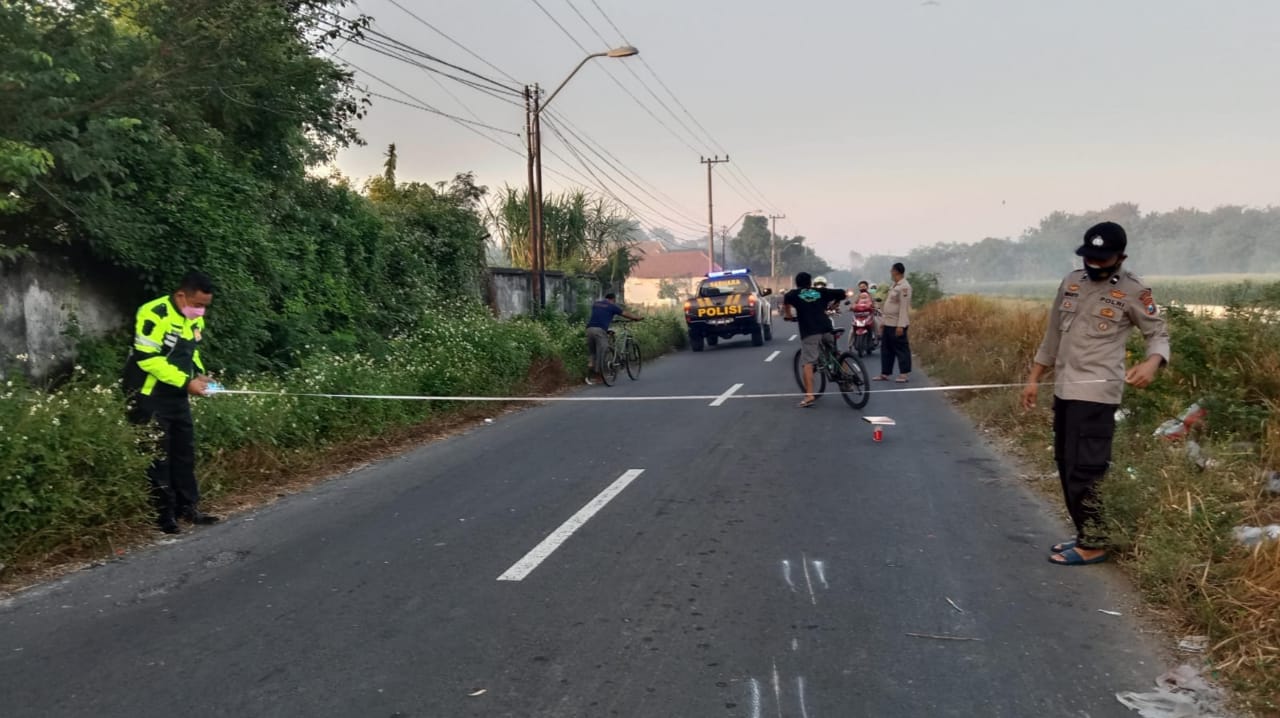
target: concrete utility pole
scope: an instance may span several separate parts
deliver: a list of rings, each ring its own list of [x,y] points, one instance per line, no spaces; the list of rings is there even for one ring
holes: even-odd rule
[[[777,278],[776,266],[777,262],[776,237],[776,221],[779,219],[785,219],[787,215],[770,215],[769,217],[772,221],[771,237],[770,246],[771,257],[770,274],[771,278]]]
[[[524,90],[526,109],[526,137],[528,141],[528,194],[532,289],[531,301],[537,301],[539,309],[545,304],[545,276],[543,264],[541,210],[542,194],[540,184],[541,180],[540,161],[540,90],[536,84],[526,86]]]
[[[592,59],[604,57],[623,58],[636,55],[640,52],[633,46],[623,46],[609,50],[587,55],[551,93],[545,101],[541,101],[541,91],[537,84],[525,87],[529,166],[530,235],[533,257],[532,275],[534,284],[532,294],[539,308],[546,307],[546,271],[545,228],[543,208],[540,115],[550,103],[583,66]]]
[[[700,163],[707,164],[708,206],[708,247],[709,271],[714,271],[715,259],[714,225],[712,179],[713,164],[727,163],[731,160],[727,156],[721,160],[717,155],[712,158],[700,158]]]

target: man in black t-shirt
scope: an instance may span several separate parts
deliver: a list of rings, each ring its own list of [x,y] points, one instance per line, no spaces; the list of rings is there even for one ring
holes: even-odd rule
[[[786,293],[783,306],[784,319],[798,322],[801,339],[801,359],[806,398],[798,405],[803,408],[811,407],[816,399],[813,390],[813,373],[820,356],[823,341],[834,344],[831,323],[825,311],[832,302],[844,301],[846,294],[845,289],[813,288],[811,274],[802,271],[795,276],[796,288]]]

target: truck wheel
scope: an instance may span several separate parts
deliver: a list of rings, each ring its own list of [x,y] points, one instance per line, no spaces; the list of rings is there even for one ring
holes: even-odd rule
[[[772,341],[773,337],[772,329],[770,324],[765,324],[763,327],[763,336],[766,341]]]
[[[706,341],[707,345],[712,346],[717,346],[720,337],[714,335],[710,335],[706,337]]]
[[[753,346],[762,346],[764,342],[764,338],[761,325],[757,324],[751,329],[751,338]]]
[[[702,352],[704,348],[704,338],[700,335],[690,333],[690,345],[693,352]]]

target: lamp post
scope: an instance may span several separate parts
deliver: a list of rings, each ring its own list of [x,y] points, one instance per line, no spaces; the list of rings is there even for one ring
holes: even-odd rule
[[[631,46],[623,46],[606,51],[589,54],[578,64],[544,101],[540,101],[538,85],[525,88],[527,121],[527,132],[529,143],[528,169],[531,240],[538,306],[543,309],[546,304],[546,258],[543,211],[541,151],[540,115],[564,87],[588,61],[599,57],[622,58],[638,55],[639,50]]]
[[[727,268],[727,235],[733,228],[747,216],[751,214],[760,214],[762,210],[757,209],[755,210],[749,210],[743,213],[728,226],[722,227],[722,233],[721,262],[722,268]]]

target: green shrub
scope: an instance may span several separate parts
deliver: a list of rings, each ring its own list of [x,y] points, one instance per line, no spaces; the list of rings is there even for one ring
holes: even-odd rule
[[[204,493],[212,497],[262,481],[265,474],[213,469],[244,455],[284,471],[303,454],[419,424],[455,408],[459,402],[348,399],[296,396],[300,394],[356,394],[422,396],[507,396],[522,391],[536,362],[561,363],[570,378],[581,379],[586,365],[585,328],[561,315],[499,322],[478,304],[459,301],[423,315],[413,331],[384,341],[370,351],[335,353],[325,349],[302,347],[300,366],[280,372],[245,373],[233,379],[229,388],[261,391],[263,395],[224,395],[194,400],[198,458]],[[11,379],[0,392],[0,562],[36,556],[50,549],[101,542],[124,525],[144,525],[149,519],[145,473],[149,458],[136,449],[141,431],[124,423],[115,365],[95,383],[81,370],[53,391],[42,391]],[[631,326],[647,358],[683,345],[683,322],[670,312]],[[112,355],[103,343],[99,351]]]

